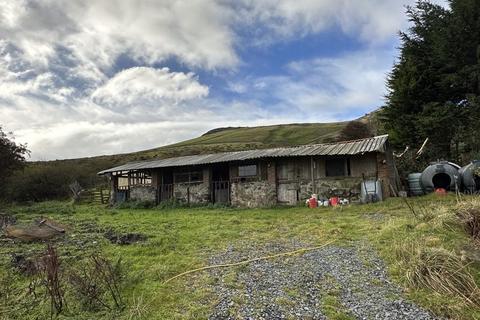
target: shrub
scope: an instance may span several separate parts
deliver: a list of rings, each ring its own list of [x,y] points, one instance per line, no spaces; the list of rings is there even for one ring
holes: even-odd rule
[[[66,199],[71,196],[69,185],[76,180],[84,190],[99,185],[104,185],[106,182],[104,177],[100,177],[95,174],[97,167],[93,167],[87,163],[62,161],[53,161],[43,163],[29,163],[26,167],[11,174],[5,182],[5,191],[0,195],[5,201],[10,202],[16,201],[21,202],[33,201],[38,202],[47,200]]]

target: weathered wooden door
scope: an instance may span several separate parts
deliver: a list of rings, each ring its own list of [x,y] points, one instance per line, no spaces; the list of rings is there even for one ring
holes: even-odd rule
[[[294,183],[280,183],[278,184],[277,193],[277,199],[280,204],[284,204],[293,205],[297,204],[298,200],[298,189],[296,184]]]
[[[277,199],[278,203],[282,204],[293,205],[297,204],[298,200],[298,184],[296,171],[295,164],[293,161],[284,160],[277,163]]]
[[[173,184],[161,184],[159,188],[159,194],[158,196],[159,202],[165,201],[169,200],[173,198]]]
[[[214,181],[212,184],[212,197],[213,203],[226,204],[230,203],[230,185],[229,181]]]

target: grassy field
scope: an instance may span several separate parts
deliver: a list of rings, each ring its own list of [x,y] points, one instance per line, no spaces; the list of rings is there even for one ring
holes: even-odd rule
[[[421,253],[436,249],[453,255],[466,264],[458,271],[475,277],[476,284],[480,283],[480,265],[478,261],[478,250],[457,220],[455,215],[456,201],[453,197],[439,198],[429,196],[410,201],[417,216],[399,199],[392,199],[383,203],[311,210],[304,207],[260,209],[208,208],[137,209],[113,209],[89,205],[73,206],[64,202],[48,202],[27,206],[8,207],[3,210],[16,215],[19,224],[26,224],[40,216],[48,216],[69,226],[65,237],[52,241],[60,253],[64,269],[78,264],[92,252],[101,251],[113,260],[120,257],[127,268],[127,280],[122,290],[127,308],[116,313],[102,311],[90,312],[79,307],[75,297],[67,295],[68,309],[60,318],[93,319],[206,319],[216,302],[216,297],[210,285],[214,280],[208,272],[200,272],[182,277],[165,284],[165,280],[184,271],[207,265],[210,257],[225,250],[232,244],[239,247],[262,246],[272,243],[289,243],[294,240],[310,246],[320,245],[333,240],[340,246],[359,241],[371,244],[385,261],[392,279],[405,289],[405,296],[438,315],[458,319],[480,319],[480,307],[466,301],[459,293],[450,293],[416,284],[414,271],[421,261]],[[0,243],[0,284],[11,289],[0,292],[0,319],[32,319],[48,315],[49,303],[44,303],[30,309],[14,308],[15,299],[24,299],[28,277],[20,274],[11,267],[11,253],[34,255],[45,251],[45,243],[13,243],[5,241]],[[147,235],[147,241],[129,245],[113,244],[102,236],[108,228],[120,233],[136,232]],[[324,311],[336,320],[333,305],[337,304],[335,297],[331,297],[332,302]],[[241,272],[241,266],[231,272]]]

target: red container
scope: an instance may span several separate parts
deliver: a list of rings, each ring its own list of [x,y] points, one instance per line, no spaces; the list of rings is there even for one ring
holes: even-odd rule
[[[329,200],[331,206],[335,206],[339,205],[339,198],[337,197],[331,197]]]
[[[309,201],[309,208],[317,208],[318,204],[318,200],[315,198],[310,198]]]

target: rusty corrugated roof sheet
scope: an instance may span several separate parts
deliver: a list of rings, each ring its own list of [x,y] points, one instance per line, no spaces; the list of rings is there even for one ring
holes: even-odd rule
[[[374,137],[357,140],[326,144],[302,145],[303,146],[252,150],[199,155],[186,156],[129,163],[99,172],[99,175],[114,172],[171,167],[200,165],[227,162],[248,160],[264,158],[281,157],[308,156],[322,156],[351,155],[362,154],[372,152],[384,152],[388,134]]]

